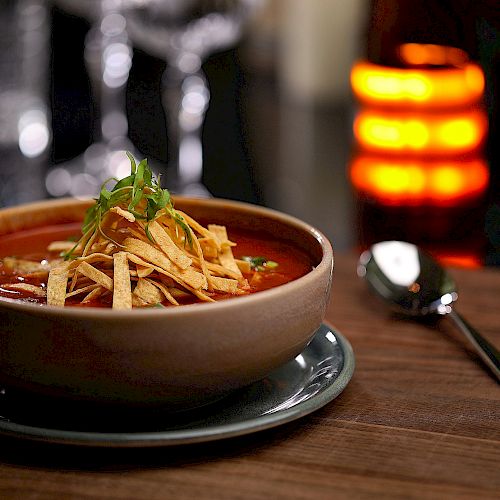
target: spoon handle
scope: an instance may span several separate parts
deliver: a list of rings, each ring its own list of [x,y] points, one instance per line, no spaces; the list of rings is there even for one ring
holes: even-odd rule
[[[471,343],[484,362],[490,369],[500,383],[500,354],[496,348],[491,344],[470,325],[465,320],[461,315],[452,309],[448,315],[454,320],[456,324]]]

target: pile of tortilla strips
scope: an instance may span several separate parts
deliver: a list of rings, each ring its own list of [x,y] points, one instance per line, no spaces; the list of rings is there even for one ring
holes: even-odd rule
[[[93,302],[112,294],[112,307],[116,309],[128,309],[168,303],[178,305],[182,298],[191,297],[197,301],[212,302],[214,293],[221,294],[240,295],[249,293],[248,281],[242,274],[252,272],[248,262],[234,258],[232,248],[236,245],[229,240],[225,226],[210,224],[206,228],[183,212],[176,211],[185,223],[184,231],[166,210],[148,223],[137,219],[131,212],[119,207],[113,207],[104,216],[99,228],[95,230],[89,240],[73,249],[74,260],[59,262],[49,270],[47,286],[47,304],[53,306],[64,306],[68,297],[81,296],[81,304]],[[50,243],[48,251],[67,251],[75,244],[64,240]],[[186,235],[185,229],[189,230],[190,235]]]

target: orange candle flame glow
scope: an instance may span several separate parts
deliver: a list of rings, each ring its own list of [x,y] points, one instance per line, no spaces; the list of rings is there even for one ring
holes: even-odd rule
[[[399,205],[407,205],[429,203],[434,205],[447,206],[455,204],[459,200],[481,195],[485,192],[489,178],[489,172],[486,162],[480,158],[460,161],[445,160],[441,161],[423,161],[399,159],[394,160],[361,154],[352,160],[350,171],[350,177],[353,185],[357,190],[375,198],[386,204]]]
[[[403,43],[398,48],[398,54],[401,62],[407,66],[456,66],[454,67],[462,66],[469,62],[469,57],[465,51],[456,47],[446,46],[434,44],[410,43]]]
[[[424,153],[432,155],[453,155],[467,153],[475,150],[482,146],[486,136],[488,127],[487,119],[483,111],[475,110],[443,114],[426,114],[406,112],[393,113],[369,109],[365,109],[358,114],[354,122],[354,134],[358,143],[362,148],[373,151],[382,151],[391,153]]]
[[[351,85],[355,96],[361,103],[381,106],[443,108],[450,107],[459,107],[477,104],[482,99],[485,83],[483,71],[476,63],[468,62],[458,67],[447,67],[397,68],[378,65],[364,61],[358,61],[351,70]],[[417,57],[414,52],[413,57]]]

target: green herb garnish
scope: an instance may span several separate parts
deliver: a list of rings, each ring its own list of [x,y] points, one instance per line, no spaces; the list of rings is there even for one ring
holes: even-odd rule
[[[73,254],[78,245],[85,247],[96,231],[118,246],[122,246],[104,233],[101,225],[104,215],[112,208],[118,206],[129,211],[136,219],[146,221],[145,231],[149,239],[153,241],[148,229],[148,224],[156,218],[160,213],[169,215],[184,232],[187,243],[192,247],[192,232],[180,214],[174,210],[169,191],[160,187],[160,176],[155,176],[149,167],[145,158],[138,165],[133,157],[128,151],[127,154],[131,164],[131,174],[120,180],[113,178],[107,180],[103,184],[95,204],[87,210],[82,226],[82,235],[71,250],[62,255],[66,260],[74,258]],[[106,187],[113,180],[117,182],[111,190]]]
[[[261,272],[270,269],[274,269],[278,267],[278,263],[274,261],[268,260],[264,257],[260,256],[253,257],[249,256],[243,256],[242,259],[243,260],[250,263],[251,269],[257,271]]]

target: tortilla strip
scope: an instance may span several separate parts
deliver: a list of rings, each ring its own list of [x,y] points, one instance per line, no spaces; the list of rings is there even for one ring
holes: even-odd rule
[[[104,253],[92,253],[91,255],[76,258],[76,259],[70,262],[70,269],[78,267],[80,263],[85,262],[90,264],[95,262],[99,262],[101,261],[110,263],[114,260],[112,256]]]
[[[152,284],[149,280],[142,278],[141,277],[138,281],[133,293],[137,297],[143,301],[148,304],[157,304],[162,302],[164,296],[161,290],[157,287]]]
[[[92,246],[91,251],[93,253],[102,253],[106,247],[108,243],[104,241],[99,241],[101,242],[94,242]]]
[[[66,294],[66,298],[67,298],[91,291],[101,286],[99,284],[93,283],[93,284],[82,287]]]
[[[70,270],[69,277],[70,279],[71,277],[71,282],[68,290],[69,292],[73,292],[77,287],[78,286],[86,286],[81,283],[81,276],[76,269]],[[84,279],[82,280],[85,284],[89,281],[93,284],[93,280]]]
[[[184,285],[185,288],[198,298],[203,301],[208,302],[214,302],[216,301],[201,291],[192,288],[187,285]]]
[[[235,260],[230,246],[229,247],[227,232],[225,226],[212,224],[208,226],[209,230],[215,234],[221,244],[221,250],[218,255],[220,264],[224,267],[234,271],[239,277],[243,277],[242,276],[241,272]]]
[[[211,233],[214,234],[219,243],[221,248],[225,246],[234,247],[237,244],[228,239],[226,228],[226,226],[215,224],[208,224],[208,228]]]
[[[200,244],[198,239],[192,232],[191,228],[188,229],[191,231],[194,249],[199,258],[199,265],[203,274],[205,277],[207,285],[207,290],[212,291],[213,289],[212,281],[211,279],[212,277],[205,260],[203,257],[203,252]]]
[[[162,252],[151,245],[140,240],[132,238],[126,238],[124,244],[126,251],[148,261],[142,260],[139,264],[147,266],[151,264],[156,265],[155,269],[159,267],[164,271],[167,271],[169,276],[182,284],[185,283],[195,289],[206,288],[207,284],[206,276],[196,271],[192,267],[185,269],[181,269],[173,264]]]
[[[175,287],[171,287],[169,290],[173,298],[185,298],[190,296],[190,294],[189,293],[185,291]]]
[[[247,274],[251,273],[252,270],[250,262],[238,259],[235,259],[235,261],[238,267],[242,273],[246,273]]]
[[[113,212],[119,215],[124,218],[128,221],[131,222],[135,222],[136,218],[135,217],[132,213],[117,206],[110,208],[109,212]]]
[[[236,280],[226,278],[216,277],[213,276],[212,279],[213,286],[216,291],[224,292],[225,293],[236,294],[238,290],[238,281]]]
[[[199,239],[200,245],[202,249],[204,258],[208,258],[210,259],[217,258],[218,256],[218,252],[217,247],[213,244],[213,240],[201,239]]]
[[[181,215],[181,216],[190,227],[203,236],[209,240],[212,240],[215,244],[218,250],[220,250],[220,244],[218,240],[214,234],[210,231],[202,226],[196,221],[182,211],[176,210],[177,214]]]
[[[191,249],[195,252],[190,256],[194,259],[197,254],[197,262],[206,280],[207,285],[203,287],[211,291],[213,288],[211,281],[211,273],[210,273],[203,255],[203,251],[198,239],[194,234],[192,229],[188,224],[187,229],[191,237],[191,240],[193,244]],[[175,222],[173,231],[169,223],[173,222],[171,218],[166,222],[164,217],[160,217],[160,219],[170,233],[175,233],[175,238],[181,242],[186,243],[185,234],[181,237],[179,234],[179,225]],[[200,225],[195,221],[191,219],[194,225],[207,234],[209,238],[213,243],[216,247],[218,243],[214,235]]]
[[[169,288],[175,287],[177,283],[177,282],[165,275],[160,275],[159,278],[163,284]]]
[[[94,253],[90,255],[83,257],[79,257],[75,259],[69,263],[68,267],[70,271],[71,283],[69,289],[71,293],[76,287],[79,279],[78,272],[74,272],[81,262],[95,262],[101,260],[100,256],[104,256],[104,257],[112,259],[112,257],[102,254],[98,253]]]
[[[2,288],[9,290],[17,291],[17,290],[29,292],[41,297],[45,297],[47,294],[46,290],[42,288],[35,285],[24,283],[8,283],[2,285]]]
[[[213,273],[221,275],[226,276],[233,279],[240,280],[241,282],[240,276],[236,273],[218,264],[206,261],[204,261],[209,271]],[[198,265],[200,261],[197,257],[193,257],[193,262]],[[213,276],[210,277],[213,278]]]
[[[47,285],[47,304],[55,306],[64,306],[66,297],[66,291],[69,271],[67,262],[50,270]]]
[[[160,251],[148,243],[135,238],[126,238],[124,241],[124,245],[127,252],[132,253],[153,264],[169,271],[172,267],[170,260]],[[143,265],[148,266],[147,262]]]
[[[47,250],[50,252],[65,252],[69,251],[74,247],[75,243],[76,242],[66,241],[53,241],[48,245]]]
[[[69,278],[71,278],[78,281],[78,287],[81,288],[86,286],[95,284],[95,282],[84,276],[80,275],[78,277],[78,273],[73,272],[73,276],[71,270],[69,273]],[[75,290],[76,286],[71,288],[71,285],[68,289],[68,292],[72,292]]]
[[[169,258],[172,262],[182,269],[186,269],[191,265],[192,261],[185,253],[181,251],[167,233],[158,222],[152,221],[149,225],[149,231],[153,238],[160,248]]]
[[[109,240],[104,238],[101,235],[97,242],[94,242],[91,249],[93,254],[94,253],[99,253],[108,255],[113,252],[116,248],[115,244]]]
[[[171,303],[178,306],[179,304],[177,301],[170,292],[167,287],[160,283],[156,282],[155,281],[146,279],[146,281],[147,281],[160,290],[170,303]]]
[[[80,263],[76,270],[78,272],[89,278],[97,283],[101,285],[108,290],[113,291],[113,280],[108,276],[101,271],[84,261]]]
[[[133,307],[144,307],[150,305],[139,297],[133,294],[132,295],[132,303]]]
[[[94,253],[84,257],[80,257],[70,262],[69,267],[70,271],[76,268],[83,262],[91,263],[104,261],[106,265],[111,263],[113,259],[112,255],[108,255],[101,253]],[[72,281],[70,287],[70,292],[74,290],[76,286],[78,279],[78,272],[74,272],[72,276]]]
[[[87,303],[93,300],[94,300],[102,294],[106,290],[102,286],[98,285],[82,299],[81,303]]]
[[[128,260],[126,252],[121,251],[114,254],[113,256],[114,264],[113,287],[113,298],[112,309],[132,309],[132,296],[130,276]]]
[[[150,266],[143,266],[139,264],[136,264],[136,273],[137,277],[141,277],[144,278],[150,275],[150,274],[154,272],[154,268]]]
[[[180,284],[184,288],[185,288],[190,292],[201,300],[213,302],[214,300],[209,297],[198,289],[193,288],[183,281],[176,276],[161,268],[157,266],[153,266],[156,271],[163,275],[168,279],[170,279]],[[141,258],[133,254],[129,253],[128,257],[132,262],[141,264],[142,265],[148,265]]]
[[[125,235],[127,233],[131,235],[135,238],[145,242],[149,244],[151,242],[150,241],[147,236],[143,233],[134,229],[129,227],[128,229],[127,227],[125,232],[124,230]]]
[[[172,282],[177,283],[184,287],[188,287],[189,286],[178,277],[167,271],[157,266],[152,265],[153,269],[159,273],[165,278],[172,281]],[[146,262],[136,255],[131,253],[127,253],[127,258],[132,262],[144,266],[151,266],[151,264]]]
[[[11,271],[17,273],[23,274],[32,272],[43,271],[48,271],[51,267],[48,262],[38,262],[25,259],[19,259],[15,257],[5,257],[2,261],[4,266]]]

